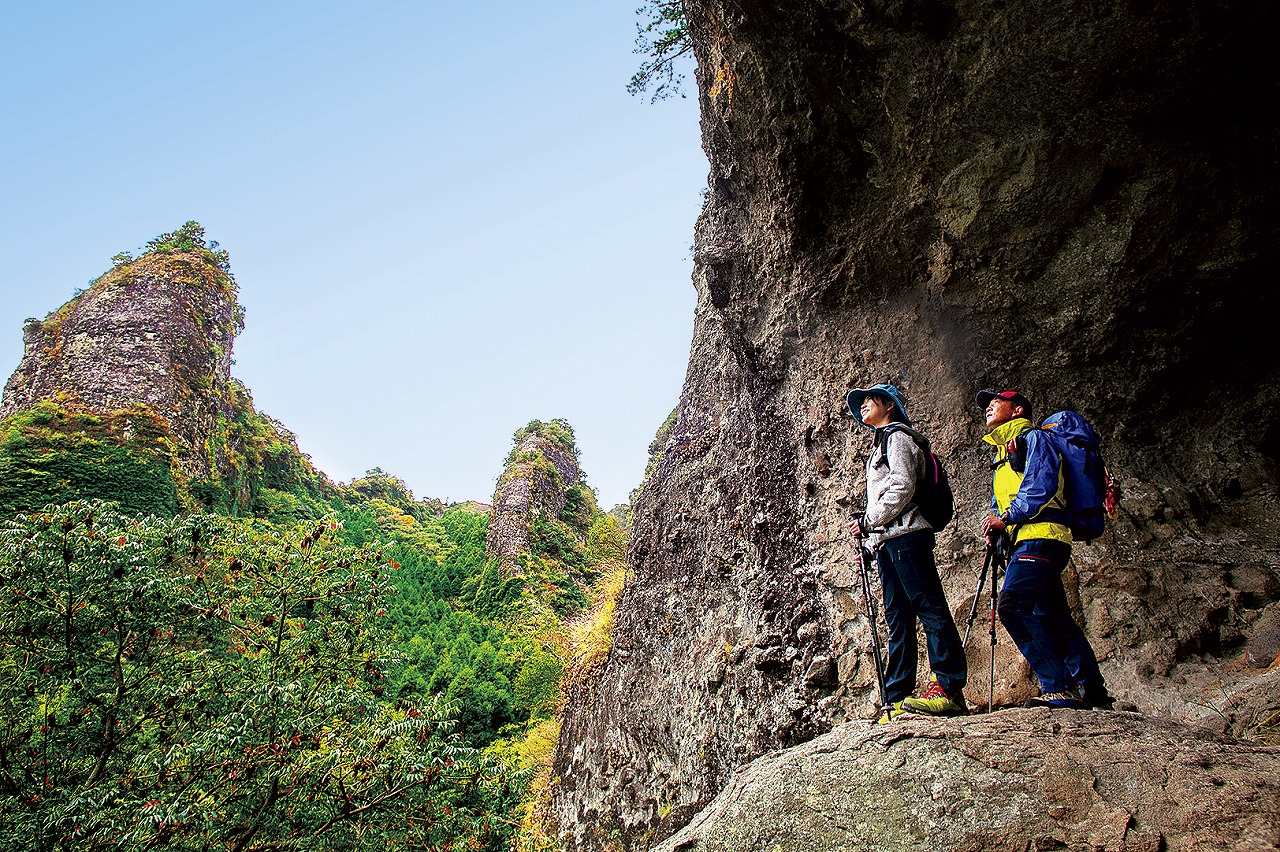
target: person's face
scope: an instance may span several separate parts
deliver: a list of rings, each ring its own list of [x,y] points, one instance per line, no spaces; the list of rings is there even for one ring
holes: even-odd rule
[[[985,411],[985,422],[988,429],[993,429],[1023,414],[1023,406],[1016,405],[1008,400],[995,396],[989,403]]]
[[[863,422],[875,428],[879,428],[889,423],[893,408],[893,404],[875,396],[869,395],[864,398],[860,407],[860,412]]]

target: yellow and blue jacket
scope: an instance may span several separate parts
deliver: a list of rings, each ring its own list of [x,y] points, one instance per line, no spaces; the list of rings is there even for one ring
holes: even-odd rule
[[[1044,515],[1066,511],[1066,503],[1060,457],[1027,418],[1016,418],[997,427],[982,438],[984,442],[997,448],[994,462],[992,511],[1006,518],[1014,544],[1033,539],[1048,539],[1072,543],[1072,534],[1065,524],[1043,519]],[[1025,460],[1016,459],[1010,452],[1010,444],[1021,435],[1025,443]]]

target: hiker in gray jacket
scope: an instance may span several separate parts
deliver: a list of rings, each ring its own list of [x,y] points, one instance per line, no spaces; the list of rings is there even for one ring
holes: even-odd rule
[[[890,705],[882,723],[908,712],[939,716],[967,714],[963,691],[967,678],[967,662],[956,627],[941,584],[934,559],[935,533],[912,500],[925,468],[925,457],[913,436],[900,392],[893,385],[881,384],[849,391],[847,399],[851,413],[864,425],[876,431],[867,465],[867,508],[850,526],[856,537],[866,536],[874,553],[883,592],[884,609],[889,636],[885,691]],[[916,637],[917,618],[925,630],[929,663],[935,678],[922,696],[915,696],[918,651]]]

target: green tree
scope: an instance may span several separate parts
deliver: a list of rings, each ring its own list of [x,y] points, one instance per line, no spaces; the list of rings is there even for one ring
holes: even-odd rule
[[[607,564],[619,564],[625,561],[627,542],[627,534],[619,526],[614,516],[601,514],[592,525],[587,536],[587,552],[589,560],[595,565]]]
[[[462,743],[453,732],[456,709],[439,698],[391,703],[380,698],[396,639],[384,616],[396,565],[375,545],[355,549],[334,542],[337,524],[325,521],[284,535],[265,524],[195,516],[170,521],[122,516],[100,502],[78,502],[0,523],[0,849],[365,849],[400,844],[429,849],[470,837],[483,847],[498,835],[481,790],[507,785],[499,765]]]
[[[635,11],[644,21],[637,24],[636,53],[647,57],[627,85],[628,92],[635,95],[651,91],[651,103],[677,95],[683,97],[684,74],[678,72],[680,58],[692,53],[692,43],[681,0],[646,0],[645,4]]]
[[[220,248],[217,240],[206,243],[204,227],[195,221],[188,221],[175,231],[160,235],[149,241],[146,247],[146,253],[156,252],[164,254],[180,252],[207,252],[225,274],[230,285],[234,287],[234,279],[230,271],[230,264],[228,252]],[[113,257],[113,264],[118,265],[129,262],[131,258],[127,252],[122,252]],[[243,326],[243,319],[238,317],[238,322]]]

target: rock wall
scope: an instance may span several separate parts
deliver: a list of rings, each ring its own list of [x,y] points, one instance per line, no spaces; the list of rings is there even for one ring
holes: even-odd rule
[[[681,827],[755,756],[807,740],[865,711],[873,681],[862,602],[853,585],[845,525],[862,497],[862,468],[870,438],[841,408],[846,389],[888,379],[906,388],[910,413],[951,468],[959,502],[958,521],[940,536],[938,554],[950,600],[963,617],[982,557],[975,529],[990,494],[976,389],[1018,387],[1045,412],[1074,407],[1096,423],[1125,494],[1119,517],[1100,543],[1077,547],[1068,587],[1114,692],[1145,713],[1192,719],[1206,716],[1258,676],[1247,658],[1280,598],[1278,459],[1280,455],[1280,362],[1260,326],[1280,308],[1280,291],[1268,282],[1280,251],[1277,209],[1277,134],[1275,53],[1267,41],[1278,12],[1267,4],[1098,0],[1036,3],[685,0],[695,53],[710,190],[695,241],[697,304],[689,369],[673,434],[637,503],[629,557],[635,572],[619,611],[611,655],[598,679],[569,697],[555,764],[555,806],[568,848],[644,847]],[[1007,636],[997,645],[1000,699],[1013,702],[1033,688]],[[971,700],[985,702],[985,635],[971,643]]]
[[[5,387],[0,417],[6,417],[49,399],[65,407],[108,413],[141,404],[164,419],[185,450],[179,457],[187,476],[207,476],[213,460],[206,445],[217,428],[217,416],[225,407],[234,338],[239,329],[239,310],[234,287],[205,251],[147,255],[112,270],[57,311],[40,320],[28,320],[24,328],[25,356]]]
[[[495,489],[489,521],[486,545],[486,558],[498,561],[505,578],[524,574],[523,558],[531,551],[530,525],[536,517],[557,518],[566,506],[566,490],[578,484],[581,477],[570,430],[567,443],[556,435],[560,430],[549,430],[543,435],[540,422],[535,430],[527,428],[517,433],[514,448]]]

